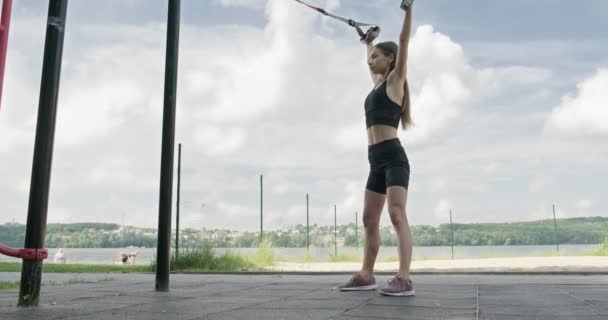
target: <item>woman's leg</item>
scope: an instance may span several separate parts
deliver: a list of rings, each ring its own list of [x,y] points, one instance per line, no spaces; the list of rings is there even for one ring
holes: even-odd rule
[[[410,279],[410,268],[412,256],[413,241],[408,220],[406,215],[407,189],[401,186],[392,186],[387,188],[387,204],[390,218],[398,238],[398,248],[400,260],[399,272],[398,274],[401,279]]]
[[[368,190],[366,190],[364,198],[363,219],[363,224],[365,231],[364,258],[360,274],[366,278],[372,275],[376,258],[379,250],[380,240],[379,224],[382,212],[386,199],[386,195]]]
[[[380,243],[379,230],[379,223],[381,214],[386,198],[385,194],[376,192],[366,189],[364,199],[363,218],[363,222],[365,230],[364,259],[362,268],[360,272],[354,274],[352,278],[345,284],[339,287],[341,291],[351,291],[374,290],[378,288],[373,273],[374,265],[379,248]],[[379,187],[377,191],[382,191]],[[371,182],[375,181],[371,178]],[[373,182],[370,186],[374,186]]]

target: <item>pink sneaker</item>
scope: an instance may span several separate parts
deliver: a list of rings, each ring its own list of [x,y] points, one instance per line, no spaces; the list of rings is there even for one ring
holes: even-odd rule
[[[374,290],[378,288],[374,276],[367,280],[362,277],[360,273],[355,273],[351,278],[345,285],[339,286],[339,291],[361,291]]]
[[[393,296],[411,296],[415,295],[415,291],[413,287],[413,283],[411,279],[405,279],[395,276],[393,279],[389,280],[384,288],[380,290],[380,294],[384,295]]]

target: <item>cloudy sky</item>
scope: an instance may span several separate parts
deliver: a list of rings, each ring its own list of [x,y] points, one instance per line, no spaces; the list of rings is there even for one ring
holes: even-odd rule
[[[608,1],[588,0],[575,2],[533,1],[417,0],[407,71],[412,91],[414,130],[399,133],[412,167],[408,206],[409,223],[437,225],[448,222],[450,208],[456,222],[507,222],[551,218],[551,205],[556,202],[558,217],[608,216],[603,202],[608,171],[608,31]],[[354,222],[356,211],[361,211],[368,169],[363,102],[372,85],[366,66],[366,54],[353,29],[288,0],[183,0],[182,5],[176,140],[183,143],[182,194],[182,222],[184,226],[252,230],[259,229],[259,175],[264,174],[265,229],[275,229],[306,222],[305,194],[310,193],[310,223],[333,224],[333,204],[337,205],[338,223]],[[157,227],[166,14],[166,0],[95,1],[73,0],[69,2],[48,216],[48,222],[110,222]],[[0,121],[0,222],[26,222],[47,9],[46,1],[22,0],[14,2]],[[382,26],[381,40],[397,40],[403,16],[395,0],[308,0],[335,13]],[[391,224],[385,213],[382,224]]]

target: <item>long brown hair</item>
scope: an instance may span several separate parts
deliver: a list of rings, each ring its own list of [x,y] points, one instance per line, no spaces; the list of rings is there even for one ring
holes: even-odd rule
[[[402,101],[401,110],[401,120],[402,128],[405,130],[411,127],[413,124],[411,116],[411,107],[409,87],[407,79],[406,78],[404,86],[404,96]],[[393,60],[390,66],[389,73],[394,70],[396,63],[396,59],[399,47],[396,43],[391,41],[376,43],[375,47],[381,50],[385,56],[393,55]]]

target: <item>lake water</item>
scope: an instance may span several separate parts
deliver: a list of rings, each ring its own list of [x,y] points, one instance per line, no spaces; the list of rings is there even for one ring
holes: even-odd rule
[[[520,257],[528,256],[548,256],[555,252],[556,247],[552,245],[540,245],[536,246],[454,246],[454,259],[477,258]],[[138,251],[136,264],[148,264],[156,254],[156,248],[89,248],[80,248],[76,249],[64,248],[65,255],[68,263],[85,264],[112,264],[120,252]],[[414,247],[413,254],[413,260],[434,259],[451,259],[451,247],[447,246],[439,247]],[[598,245],[559,245],[559,255],[581,256],[598,247]],[[307,248],[273,248],[274,253],[281,259],[287,259],[291,260],[306,257]],[[334,248],[314,248],[310,247],[310,256],[318,259],[325,260],[334,253]],[[398,252],[396,247],[380,247],[378,259],[396,257]],[[216,252],[220,254],[228,250],[246,255],[254,254],[256,248],[215,248]],[[338,247],[338,254],[357,253],[362,254],[364,249]],[[0,255],[0,262],[14,262],[20,260],[6,256]],[[52,263],[54,255],[58,249],[49,249],[49,258],[46,263]]]

